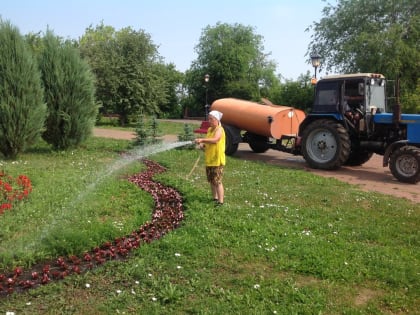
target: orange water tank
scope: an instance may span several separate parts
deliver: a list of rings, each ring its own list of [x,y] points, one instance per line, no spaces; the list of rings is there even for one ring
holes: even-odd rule
[[[243,130],[251,132],[261,136],[272,137],[278,140],[283,135],[297,135],[298,131],[299,125],[305,118],[305,113],[292,107],[275,105],[263,105],[258,103],[232,98],[225,98],[214,101],[209,110],[217,110],[223,113],[222,120],[223,124],[231,125]]]

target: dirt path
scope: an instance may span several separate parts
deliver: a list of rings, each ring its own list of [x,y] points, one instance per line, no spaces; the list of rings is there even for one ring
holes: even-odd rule
[[[420,184],[413,185],[399,182],[393,177],[388,168],[382,167],[382,156],[374,155],[368,162],[361,166],[357,167],[343,167],[339,170],[335,171],[327,171],[310,169],[302,157],[298,156],[294,156],[280,151],[270,150],[262,154],[253,153],[247,144],[241,143],[234,157],[267,162],[272,164],[303,169],[322,176],[335,178],[341,181],[349,183],[357,186],[361,189],[366,191],[379,192],[385,194],[407,199],[415,203],[420,203]],[[93,131],[94,136],[118,139],[133,139],[136,135],[132,132],[107,129],[95,128]],[[163,137],[164,141],[171,142],[177,141],[177,135],[167,135]]]
[[[335,178],[341,181],[349,183],[357,186],[361,189],[367,191],[372,191],[407,199],[420,204],[420,185],[405,184],[398,181],[394,178],[389,169],[382,166],[382,157],[378,155],[374,155],[368,162],[361,166],[355,167],[344,166],[338,170],[332,171],[318,170],[309,168],[302,156],[295,156],[282,152],[270,150],[262,154],[256,154],[252,152],[247,144],[240,144],[238,151],[235,155],[236,157],[264,161],[272,164],[298,168],[316,174],[327,177]]]

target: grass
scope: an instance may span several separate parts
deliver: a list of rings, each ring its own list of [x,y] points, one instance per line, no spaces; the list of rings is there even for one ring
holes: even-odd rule
[[[178,189],[184,197],[185,217],[181,227],[159,240],[139,248],[128,261],[109,263],[86,274],[69,277],[34,290],[0,299],[0,314],[10,311],[20,314],[419,314],[420,305],[419,274],[419,244],[420,206],[398,198],[360,191],[355,187],[333,179],[320,177],[308,172],[228,157],[225,177],[226,203],[222,208],[213,206],[204,174],[203,158],[187,179],[201,151],[174,149],[149,157],[167,167],[167,172],[157,175],[156,179]],[[143,170],[142,164],[135,162],[116,164],[121,152],[130,149],[130,142],[93,138],[82,148],[73,151],[54,153],[41,144],[14,163],[1,161],[0,169],[14,176],[24,173],[32,180],[34,188],[29,200],[0,217],[0,264],[3,269],[29,265],[42,259],[86,250],[116,236],[125,235],[149,219],[153,206],[151,197],[128,183],[125,176]]]
[[[157,120],[158,126],[158,130],[160,134],[164,135],[168,134],[177,135],[183,134],[184,130],[184,126],[185,124],[177,122],[173,122],[168,120],[160,119]],[[130,123],[130,125],[124,127],[118,126],[117,121],[115,118],[102,117],[100,121],[96,123],[98,128],[106,128],[129,131],[136,131],[136,123]],[[199,128],[200,124],[196,121],[193,121],[186,123],[188,125],[193,129]],[[146,120],[145,123],[150,122],[150,120]]]

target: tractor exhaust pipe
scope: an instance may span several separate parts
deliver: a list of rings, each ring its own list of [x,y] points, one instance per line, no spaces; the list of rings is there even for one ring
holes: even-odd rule
[[[396,82],[396,103],[393,108],[393,117],[392,119],[394,124],[396,128],[399,128],[399,125],[401,121],[401,114],[400,95],[400,78],[398,75]]]

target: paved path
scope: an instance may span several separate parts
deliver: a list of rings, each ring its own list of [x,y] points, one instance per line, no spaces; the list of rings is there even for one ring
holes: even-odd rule
[[[94,128],[93,131],[93,135],[99,137],[128,140],[134,139],[136,136],[135,132],[119,130],[114,129],[98,128]],[[165,135],[161,137],[164,141],[165,142],[174,142],[178,140],[178,139],[177,135]]]

